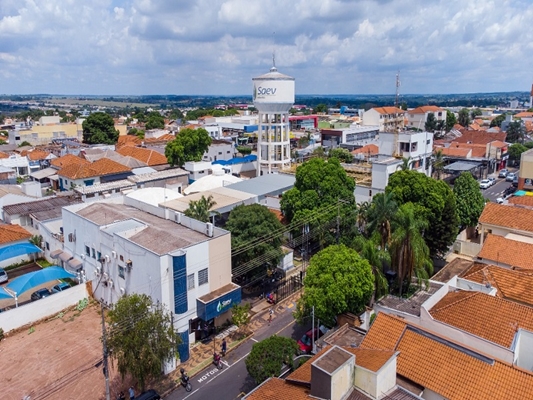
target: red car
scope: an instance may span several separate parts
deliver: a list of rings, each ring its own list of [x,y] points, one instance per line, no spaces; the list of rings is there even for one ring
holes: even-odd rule
[[[315,341],[320,337],[324,335],[328,329],[323,326],[314,328],[314,337],[313,334],[313,329],[310,330],[303,335],[301,339],[297,341],[301,353],[311,353],[313,346],[313,337]]]

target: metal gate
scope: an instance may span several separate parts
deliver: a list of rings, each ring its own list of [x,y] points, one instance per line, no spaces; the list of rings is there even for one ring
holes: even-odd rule
[[[279,302],[300,290],[303,286],[301,281],[297,276],[293,276],[288,278],[283,281],[278,283],[273,291],[275,295],[275,302]]]

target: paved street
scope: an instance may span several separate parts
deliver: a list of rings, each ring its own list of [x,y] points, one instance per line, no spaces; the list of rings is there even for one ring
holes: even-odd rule
[[[222,370],[218,370],[215,366],[211,365],[193,377],[191,381],[193,391],[188,394],[182,386],[168,396],[165,400],[196,400],[214,398],[218,400],[230,400],[240,398],[255,387],[255,383],[248,375],[244,361],[249,353],[254,343],[275,334],[287,337],[291,337],[298,340],[311,326],[300,326],[295,324],[292,314],[295,305],[294,301],[283,305],[278,305],[271,325],[266,324],[255,331],[253,336],[239,347],[227,355],[223,362],[224,366]]]
[[[504,178],[497,178],[497,183],[489,188],[482,191],[483,196],[488,199],[492,202],[496,202],[497,197],[502,197],[503,191],[507,188],[512,185],[512,182],[506,182]],[[519,172],[514,168],[509,168],[510,171],[515,172]]]

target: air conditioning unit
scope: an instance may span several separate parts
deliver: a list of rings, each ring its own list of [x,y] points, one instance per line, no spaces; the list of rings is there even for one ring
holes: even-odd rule
[[[85,254],[81,254],[80,257],[81,259],[85,259]]]
[[[125,288],[124,287],[120,287],[120,289],[121,295],[125,295],[126,293]]]
[[[116,251],[112,251],[112,253],[111,253],[113,258],[117,258],[117,254]]]
[[[209,237],[213,237],[214,229],[214,227],[212,223],[206,223],[206,229],[205,234]]]
[[[179,224],[181,223],[181,213],[177,212],[179,213],[176,213],[174,219],[175,217],[175,222]]]
[[[101,272],[101,267],[99,266],[97,266],[95,270],[97,276],[100,276]]]
[[[106,263],[109,263],[110,261],[111,260],[109,255],[105,255],[105,256],[104,258]]]
[[[114,283],[112,279],[108,279],[107,284],[111,287],[113,287]]]
[[[109,277],[109,276],[105,271],[102,276],[103,281],[106,282],[108,281]]]

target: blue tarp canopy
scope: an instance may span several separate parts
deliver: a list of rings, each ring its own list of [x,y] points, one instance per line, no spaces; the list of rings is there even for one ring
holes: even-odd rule
[[[12,299],[13,297],[6,292],[1,286],[0,289],[0,300],[5,299]]]
[[[50,281],[66,278],[76,278],[77,276],[66,271],[62,268],[57,266],[52,266],[41,270],[25,274],[11,281],[6,287],[11,291],[16,292],[17,296],[33,288]]]
[[[218,160],[211,163],[214,165],[218,164],[223,166],[228,165],[232,165],[250,162],[256,161],[258,156],[254,155],[248,155],[244,157],[233,158],[228,160]]]
[[[26,254],[37,253],[43,251],[40,248],[28,242],[23,242],[25,243],[20,243],[7,246],[3,248],[0,248],[0,261],[8,260],[8,259]]]

